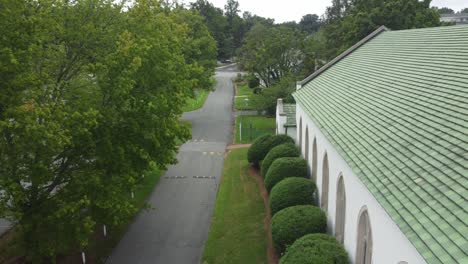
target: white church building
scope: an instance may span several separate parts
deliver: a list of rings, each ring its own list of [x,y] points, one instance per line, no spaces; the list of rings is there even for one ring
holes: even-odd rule
[[[327,212],[329,231],[342,243],[349,254],[352,264],[371,264],[468,263],[468,39],[468,25],[394,31],[382,27],[352,47],[298,84],[298,89],[293,95],[296,101],[296,140],[304,157],[311,166],[311,178],[317,183],[319,205]]]

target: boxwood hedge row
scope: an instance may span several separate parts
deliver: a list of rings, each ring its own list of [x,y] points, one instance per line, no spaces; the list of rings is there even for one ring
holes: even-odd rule
[[[290,177],[297,177],[308,178],[308,169],[307,162],[303,158],[297,157],[285,157],[283,158],[279,158],[274,161],[271,165],[265,177],[264,181],[266,189],[270,192],[273,187],[278,183],[284,179]]]
[[[299,157],[300,155],[299,149],[298,149],[294,143],[287,143],[285,144],[279,145],[271,149],[265,157],[261,165],[261,174],[264,178],[265,177],[267,173],[269,168],[273,162],[274,161],[279,158],[286,157]]]
[[[282,135],[274,135],[266,134],[268,135],[261,136],[255,140],[249,149],[247,155],[248,161],[251,163],[257,164],[264,159],[268,152],[273,148],[281,144],[290,143],[294,144],[294,140],[290,137],[286,135],[280,134]]]

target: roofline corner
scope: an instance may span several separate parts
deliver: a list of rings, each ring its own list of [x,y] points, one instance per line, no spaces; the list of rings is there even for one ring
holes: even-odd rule
[[[381,33],[385,31],[390,31],[386,26],[382,25],[377,29],[345,51],[339,55],[319,69],[298,83],[301,87],[305,85],[319,75],[338,62],[369,41]]]

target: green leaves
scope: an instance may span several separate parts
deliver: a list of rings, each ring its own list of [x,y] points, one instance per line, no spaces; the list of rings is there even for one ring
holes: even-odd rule
[[[257,24],[247,35],[244,46],[242,47],[240,61],[241,66],[246,70],[254,74],[262,80],[264,85],[268,87],[277,82],[285,76],[299,73],[304,59],[304,54],[301,50],[303,46],[304,36],[299,32],[289,27],[283,26],[274,26],[261,24]]]
[[[416,28],[432,27],[440,25],[439,16],[437,10],[430,8],[430,1],[406,0],[370,0],[348,1],[336,0],[331,7],[327,8],[326,21],[326,25],[324,29],[324,34],[326,38],[326,44],[328,47],[325,57],[329,60],[353,45],[371,33],[379,27],[383,25],[392,30],[398,30]]]
[[[8,217],[17,223],[25,256],[29,260],[39,262],[47,258],[52,261],[57,254],[66,252],[73,248],[85,249],[97,224],[117,225],[127,220],[137,209],[129,202],[130,194],[142,174],[156,166],[163,168],[168,164],[174,163],[178,141],[188,139],[189,131],[178,122],[186,99],[195,87],[208,86],[214,70],[216,50],[215,44],[201,18],[197,14],[181,9],[168,10],[153,1],[138,1],[125,11],[110,0],[56,1],[0,0],[0,23],[5,26],[0,31],[5,38],[0,38],[0,161],[0,188],[3,192],[0,198],[0,217]]]

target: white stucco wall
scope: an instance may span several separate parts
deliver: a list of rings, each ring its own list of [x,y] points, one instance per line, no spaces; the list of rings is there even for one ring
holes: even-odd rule
[[[277,129],[276,133],[279,134],[285,134],[285,129],[284,124],[286,123],[287,119],[286,115],[282,115],[280,109],[279,110],[280,105],[278,104],[277,103],[276,118],[276,123]],[[282,108],[282,105],[281,106]]]
[[[297,142],[297,131],[296,127],[287,127],[286,131],[284,132],[292,138]]]
[[[365,205],[368,211],[372,233],[373,246],[372,255],[372,262],[375,264],[396,264],[401,261],[405,261],[410,264],[426,263],[419,253],[364,185],[352,171],[350,167],[336,151],[330,143],[318,129],[317,127],[304,112],[300,104],[296,104],[296,119],[299,124],[302,117],[302,143],[301,150],[304,157],[305,155],[305,133],[307,126],[309,131],[309,164],[312,165],[313,155],[312,146],[315,136],[317,140],[317,186],[320,198],[321,192],[323,156],[328,152],[329,170],[328,223],[330,232],[334,235],[335,229],[336,198],[339,175],[343,175],[346,197],[345,229],[344,234],[344,245],[353,264],[355,260],[357,241],[358,217],[361,210]],[[299,125],[298,124],[297,138],[297,142],[299,142]]]
[[[286,134],[293,138],[295,141],[296,139],[296,134],[297,136],[296,128],[294,127],[287,127],[287,128],[283,125],[285,125],[287,121],[287,117],[283,112],[283,104],[282,99],[278,99],[277,103],[276,112],[276,134]]]

